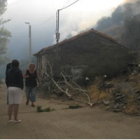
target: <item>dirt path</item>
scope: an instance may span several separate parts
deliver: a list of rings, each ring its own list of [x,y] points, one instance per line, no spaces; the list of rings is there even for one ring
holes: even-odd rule
[[[37,102],[36,105],[40,105],[44,108],[49,107],[55,109],[54,111],[41,113],[36,112],[36,108],[31,107],[25,105],[25,96],[23,91],[23,98],[22,105],[20,105],[19,118],[23,121],[17,124],[13,123],[7,123],[8,118],[7,115],[7,106],[5,102],[6,94],[6,88],[0,88],[0,139],[57,139],[90,139],[88,138],[95,139],[101,139],[99,138],[106,139],[140,139],[140,117],[128,116],[124,114],[120,113],[117,114],[112,112],[102,110],[97,107],[89,108],[91,107],[85,107],[78,109],[63,109],[68,107],[71,102],[50,101],[43,99],[37,98]]]

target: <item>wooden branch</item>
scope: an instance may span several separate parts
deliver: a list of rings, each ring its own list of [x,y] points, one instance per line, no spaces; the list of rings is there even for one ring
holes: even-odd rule
[[[61,88],[57,83],[48,73],[43,73],[47,75],[56,86],[60,91],[64,93],[70,98],[72,98],[72,95],[68,93],[68,89],[66,89],[66,91]]]
[[[87,97],[88,101],[83,101],[86,102],[88,105],[93,106],[93,102],[92,104],[91,101],[89,94],[88,96],[88,91],[83,89],[73,81],[71,80],[74,85],[70,84],[67,80],[64,74],[61,72],[61,74],[64,80],[65,84],[71,88],[73,90],[77,91],[81,93]],[[62,88],[61,87],[52,77],[53,73],[53,70],[51,65],[49,61],[47,63],[49,64],[50,70],[50,74],[47,72],[42,70],[44,74],[48,77],[49,77],[49,78],[61,92],[65,93],[67,96],[67,98],[68,96],[71,100],[72,96],[69,92],[69,90],[67,87],[65,90]],[[74,98],[73,99],[74,101]]]
[[[51,65],[49,61],[46,62],[49,64],[50,70],[50,74],[53,75],[53,65]]]
[[[61,73],[62,77],[63,76],[65,83],[73,89],[80,91],[81,93],[87,96],[88,100],[88,104],[91,106],[93,106],[93,104],[91,102],[90,96],[88,95],[88,91],[83,89],[73,81],[72,82],[79,88],[76,88],[72,85],[69,83],[68,82],[66,79],[66,78],[62,72]]]

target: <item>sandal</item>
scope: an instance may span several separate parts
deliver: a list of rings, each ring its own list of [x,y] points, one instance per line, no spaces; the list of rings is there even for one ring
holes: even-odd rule
[[[33,104],[30,106],[35,107],[35,105]]]
[[[9,120],[8,123],[12,123],[13,121],[14,120]]]
[[[21,120],[14,120],[14,123],[21,123]]]

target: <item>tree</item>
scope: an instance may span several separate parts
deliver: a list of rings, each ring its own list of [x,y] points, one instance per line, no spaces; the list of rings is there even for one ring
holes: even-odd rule
[[[11,21],[8,19],[9,20],[4,20],[2,17],[2,16],[6,10],[7,4],[7,0],[0,0],[0,65],[4,64],[6,62],[7,58],[5,55],[5,54],[7,50],[7,46],[9,42],[9,37],[11,37],[11,33],[6,29],[5,29],[3,25],[7,22]]]

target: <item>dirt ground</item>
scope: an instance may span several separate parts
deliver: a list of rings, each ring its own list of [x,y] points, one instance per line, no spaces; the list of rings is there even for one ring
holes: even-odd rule
[[[25,104],[26,100],[25,99],[25,94],[23,91],[23,99],[19,109],[19,118],[23,121],[20,123],[8,123],[7,111],[6,98],[6,87],[2,86],[0,89],[0,139],[140,139],[140,117],[136,116],[130,116],[120,113],[115,113],[104,110],[98,107],[92,107],[85,106],[81,108],[77,109],[65,109],[70,105],[74,103],[70,101],[60,101],[37,98],[36,106],[40,105],[43,109],[49,107],[55,111],[39,113],[36,111],[36,107],[34,108],[29,105],[27,107]]]

